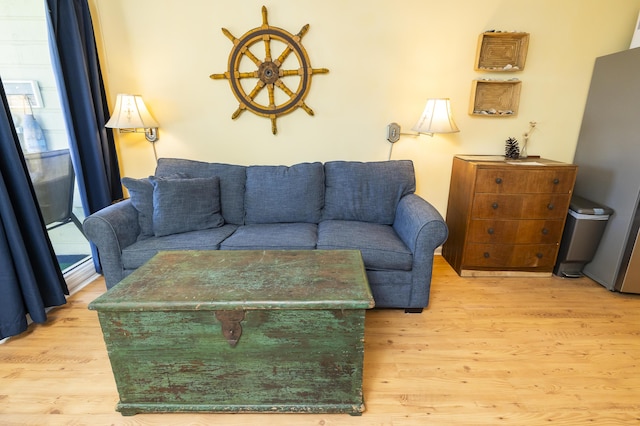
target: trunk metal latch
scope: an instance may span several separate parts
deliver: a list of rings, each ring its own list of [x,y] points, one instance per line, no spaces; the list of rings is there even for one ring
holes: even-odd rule
[[[242,331],[241,321],[243,321],[245,317],[245,312],[237,310],[228,310],[224,311],[216,311],[215,314],[216,319],[221,322],[221,328],[223,335],[231,347],[235,347],[241,337]]]

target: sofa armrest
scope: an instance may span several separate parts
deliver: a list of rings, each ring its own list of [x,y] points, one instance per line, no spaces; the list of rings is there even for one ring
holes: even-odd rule
[[[107,288],[111,287],[124,278],[124,270],[122,262],[122,250],[135,242],[140,231],[137,211],[131,203],[130,198],[99,210],[86,218],[83,223],[83,228],[86,235],[97,247],[101,265]]]
[[[448,235],[448,229],[444,220],[440,214],[432,205],[422,198],[414,194],[409,194],[402,198],[398,204],[393,228],[403,241],[410,249],[414,255],[419,250],[428,250],[432,252],[439,246],[445,242]]]
[[[448,234],[448,229],[446,223],[438,211],[429,202],[414,194],[409,194],[402,198],[397,207],[395,220],[393,227],[396,232],[413,254],[412,287],[408,309],[427,307],[429,301],[434,253],[435,249],[446,241]]]

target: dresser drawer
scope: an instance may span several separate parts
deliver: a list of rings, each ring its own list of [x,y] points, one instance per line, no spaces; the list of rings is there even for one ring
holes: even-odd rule
[[[571,169],[549,169],[545,170],[535,169],[531,169],[526,166],[518,166],[514,168],[502,168],[478,169],[476,177],[476,186],[475,191],[478,193],[512,193],[516,194],[533,193],[562,193],[566,194],[571,192],[574,184],[575,171]]]
[[[483,244],[469,243],[466,247],[464,256],[462,262],[463,268],[501,268],[505,269],[514,268],[551,268],[554,266],[558,248],[558,244],[524,244],[520,245],[508,244]]]
[[[554,220],[472,220],[469,227],[468,241],[478,243],[500,243],[504,244],[508,243],[519,244],[559,244],[561,238],[564,222],[560,219]]]
[[[474,219],[478,218],[485,219],[565,219],[568,209],[570,201],[570,195],[566,194],[531,194],[526,197],[518,194],[501,194],[481,193],[475,195],[470,216]]]

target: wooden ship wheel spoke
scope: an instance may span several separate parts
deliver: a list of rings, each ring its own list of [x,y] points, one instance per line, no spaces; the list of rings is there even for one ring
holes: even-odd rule
[[[310,115],[314,115],[313,111],[304,101],[309,91],[313,74],[329,73],[327,68],[312,68],[308,55],[301,43],[301,39],[308,32],[309,24],[305,25],[295,36],[285,30],[268,25],[267,10],[263,5],[262,10],[263,25],[246,32],[242,37],[237,38],[223,27],[222,32],[234,45],[228,58],[228,69],[225,73],[209,75],[213,79],[228,79],[233,94],[240,104],[232,116],[235,120],[243,112],[247,110],[271,120],[273,135],[277,133],[276,118],[300,107]],[[298,63],[298,68],[283,69],[283,66],[292,53]],[[251,48],[261,43],[264,47],[264,59],[262,60],[252,52]],[[258,68],[253,71],[240,70],[244,57]],[[273,60],[273,50],[272,41],[284,46],[277,59]],[[268,103],[262,102],[257,98],[266,86]],[[293,90],[285,83],[284,78],[290,78],[293,83],[297,79],[297,87]],[[251,87],[252,80],[257,80],[250,91],[245,90],[245,86]]]

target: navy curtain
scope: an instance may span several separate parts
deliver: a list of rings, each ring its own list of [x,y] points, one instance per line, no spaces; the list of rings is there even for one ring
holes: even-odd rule
[[[10,113],[4,89],[0,81],[0,93],[2,100],[0,113],[0,339],[19,334],[27,329],[27,313],[35,323],[46,322],[45,308],[65,304],[68,291],[45,227]]]
[[[97,51],[91,17],[87,0],[46,0],[50,51],[69,134],[69,143],[85,214],[91,214],[123,197],[117,156],[112,132],[103,126],[109,118],[108,108]],[[100,272],[96,250],[92,244],[93,255],[96,270]]]

